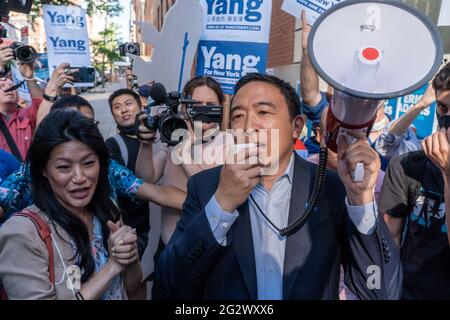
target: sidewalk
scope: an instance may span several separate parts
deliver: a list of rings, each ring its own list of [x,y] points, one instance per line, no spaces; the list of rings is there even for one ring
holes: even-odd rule
[[[115,91],[122,88],[126,88],[126,84],[124,79],[120,79],[119,81],[114,83],[106,82],[104,89],[101,85],[93,89],[92,92],[86,92],[80,95],[88,100],[94,108],[96,120],[100,122],[99,125],[100,130],[105,140],[110,137],[116,133],[116,125],[111,114],[110,109],[108,103],[108,97]]]

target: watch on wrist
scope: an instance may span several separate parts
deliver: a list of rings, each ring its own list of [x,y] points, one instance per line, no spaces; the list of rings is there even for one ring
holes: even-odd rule
[[[44,93],[43,96],[44,99],[50,102],[54,102],[59,98],[56,96],[50,96]]]

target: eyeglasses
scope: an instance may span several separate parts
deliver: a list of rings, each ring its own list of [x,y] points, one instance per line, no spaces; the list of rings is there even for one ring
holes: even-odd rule
[[[5,90],[4,89],[0,87],[0,90],[4,92],[5,93],[6,93],[17,90],[19,88],[25,83],[25,80],[22,81],[18,83],[19,84],[14,85],[11,87]],[[6,78],[0,78],[0,81],[5,81],[8,79]]]

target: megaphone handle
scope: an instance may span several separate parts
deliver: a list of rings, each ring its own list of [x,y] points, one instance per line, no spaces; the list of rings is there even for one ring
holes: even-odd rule
[[[352,173],[352,177],[354,182],[363,182],[364,178],[364,164],[362,163],[357,163],[355,170]]]
[[[357,163],[355,169],[352,173],[352,178],[354,182],[363,182],[364,178],[364,164],[362,163]],[[345,129],[340,129],[343,130],[343,134],[347,140],[348,145],[349,144],[353,144],[356,140],[356,139],[345,131]]]

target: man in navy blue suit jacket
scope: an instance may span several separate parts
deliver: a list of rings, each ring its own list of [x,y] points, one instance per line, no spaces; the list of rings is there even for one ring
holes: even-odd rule
[[[233,165],[230,154],[224,166],[201,172],[190,179],[182,216],[169,243],[161,255],[157,266],[153,294],[154,299],[338,299],[340,266],[344,267],[347,286],[361,299],[396,299],[400,297],[402,277],[398,250],[387,229],[374,201],[373,192],[380,165],[379,157],[370,147],[366,139],[355,134],[359,141],[349,146],[344,138],[339,140],[338,175],[327,172],[326,185],[317,209],[299,231],[288,237],[281,236],[280,230],[295,221],[303,212],[313,189],[316,166],[303,160],[293,152],[293,145],[302,131],[304,119],[299,113],[300,102],[293,88],[287,83],[273,76],[250,74],[241,79],[237,85],[231,108],[231,128],[245,130],[248,141],[256,144],[236,153]],[[357,163],[364,163],[364,182],[354,183],[351,174]],[[268,138],[264,143],[258,140],[262,131],[267,131]],[[271,164],[270,175],[262,163]]]

